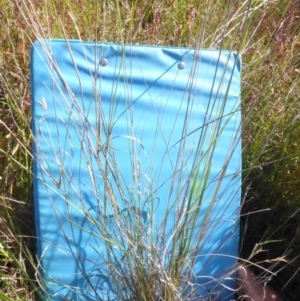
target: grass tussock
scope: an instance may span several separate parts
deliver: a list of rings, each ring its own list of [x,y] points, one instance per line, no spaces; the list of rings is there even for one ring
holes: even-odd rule
[[[241,257],[267,269],[275,276],[270,283],[289,300],[296,300],[299,295],[300,238],[299,231],[299,153],[299,96],[300,48],[299,29],[300,7],[298,1],[287,0],[283,1],[266,0],[258,1],[189,1],[173,0],[144,2],[140,1],[59,1],[22,1],[0,0],[0,34],[1,38],[0,55],[0,192],[0,300],[35,300],[40,283],[36,267],[32,193],[32,161],[30,121],[29,50],[34,40],[44,38],[56,38],[123,43],[130,43],[218,48],[238,50],[243,58],[242,96],[243,132],[243,196],[241,240]],[[136,274],[143,275],[143,267],[135,264]],[[176,287],[176,277],[172,277],[174,283]]]

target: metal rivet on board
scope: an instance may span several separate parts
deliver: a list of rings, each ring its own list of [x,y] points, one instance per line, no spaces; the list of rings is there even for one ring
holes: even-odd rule
[[[108,64],[108,60],[106,58],[102,58],[100,61],[100,65],[104,67]]]
[[[182,62],[179,62],[178,67],[178,69],[182,70],[183,69],[184,69],[186,65],[184,61],[180,61]]]

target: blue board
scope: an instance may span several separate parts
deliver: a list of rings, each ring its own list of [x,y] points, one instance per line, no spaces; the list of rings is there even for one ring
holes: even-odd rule
[[[167,298],[167,291],[173,288],[179,299],[196,300],[204,296],[226,301],[232,298],[235,284],[233,272],[238,254],[238,241],[241,175],[240,110],[240,84],[241,62],[236,53],[228,51],[150,46],[106,44],[68,40],[42,40],[34,43],[31,56],[32,111],[34,166],[34,189],[38,254],[41,274],[44,281],[46,300],[142,300],[145,295],[142,289],[136,291],[138,278],[147,282],[153,298]]]

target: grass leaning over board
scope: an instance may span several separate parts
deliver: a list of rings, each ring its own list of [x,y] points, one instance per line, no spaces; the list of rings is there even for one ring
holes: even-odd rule
[[[58,37],[124,43],[128,42],[148,44],[207,47],[239,50],[243,57],[243,144],[243,183],[244,201],[241,238],[241,256],[279,275],[271,282],[288,300],[296,300],[299,295],[299,220],[298,216],[299,202],[298,167],[299,153],[298,140],[299,124],[297,99],[299,94],[299,5],[297,1],[232,1],[228,6],[228,1],[206,1],[205,5],[199,1],[154,1],[147,3],[136,1],[103,1],[99,4],[92,4],[85,1],[39,1],[14,1],[0,0],[0,30],[2,39],[0,48],[1,114],[0,162],[2,171],[1,179],[0,248],[0,292],[0,300],[35,300],[35,294],[40,284],[36,272],[35,248],[31,186],[32,178],[31,167],[32,155],[31,150],[29,72],[29,51],[32,41],[38,38]],[[170,284],[170,294],[175,292]]]
[[[95,79],[93,92],[84,88],[74,96],[70,87],[82,86],[84,73],[80,76],[81,64],[77,64],[72,67],[78,70],[78,78],[62,84],[63,72],[55,69],[49,78],[54,78],[53,83],[43,79],[46,86],[53,85],[51,92],[55,96],[53,109],[47,96],[41,101],[45,115],[35,120],[35,151],[40,157],[36,160],[38,176],[49,189],[47,203],[51,202],[55,194],[59,195],[60,207],[53,201],[49,211],[53,209],[63,231],[55,231],[56,244],[61,245],[60,235],[64,236],[63,241],[74,241],[78,243],[70,256],[76,258],[78,272],[82,275],[78,281],[85,282],[93,289],[97,299],[106,299],[104,290],[91,285],[91,278],[101,278],[112,287],[114,297],[118,300],[154,300],[160,297],[164,300],[195,300],[201,296],[200,283],[210,282],[212,287],[212,280],[199,267],[200,257],[208,257],[203,264],[208,265],[211,256],[205,254],[209,251],[216,256],[229,256],[216,248],[210,249],[204,245],[220,223],[228,223],[228,218],[238,219],[237,211],[234,218],[227,212],[241,187],[231,188],[234,182],[239,185],[234,174],[240,171],[239,163],[232,163],[233,159],[239,161],[235,149],[240,139],[239,120],[239,94],[231,102],[234,106],[227,108],[229,86],[236,68],[230,67],[226,73],[229,78],[224,78],[225,70],[215,67],[211,71],[219,79],[204,85],[211,85],[211,90],[195,89],[194,73],[184,84],[185,92],[179,98],[178,108],[174,108],[173,100],[179,92],[173,88],[175,82],[183,78],[176,74],[169,84],[164,79],[164,96],[147,86],[147,97],[142,98],[143,107],[147,104],[147,110],[140,115],[138,108],[141,97],[132,86],[131,69],[124,69],[136,64],[133,59],[126,67],[123,61],[114,70],[117,79],[111,85],[104,79]],[[86,241],[83,234],[77,235],[78,227],[93,237],[89,242],[93,249],[82,261],[79,240]],[[149,144],[148,137],[143,133],[148,131],[149,123],[141,121],[153,110],[150,116],[156,120],[157,127],[150,123],[155,133],[153,144]],[[193,101],[200,93],[212,93],[206,108]],[[221,146],[224,152],[219,167],[210,163],[217,158],[215,153]],[[233,130],[228,141],[220,138],[230,121]],[[51,244],[47,243],[42,249],[44,259],[54,252]],[[74,296],[67,295],[69,299],[79,299],[83,292],[69,285],[68,289],[73,291]],[[226,55],[224,64],[237,65],[236,56]],[[97,275],[89,276],[88,260],[95,262],[93,268]],[[205,70],[205,64],[196,62],[191,71]],[[175,111],[171,118],[164,112],[167,105],[172,106]],[[42,48],[47,54],[52,47],[42,41],[38,51]],[[82,49],[87,66],[90,60],[88,50],[82,45]],[[69,153],[82,162],[79,166],[68,158]],[[72,54],[77,52],[69,44],[70,61],[76,61]],[[105,91],[112,91],[107,108],[105,99]],[[51,118],[56,107],[62,108],[56,119]],[[217,203],[221,194],[228,201],[223,205]],[[226,244],[226,236],[232,233],[222,234],[221,244]],[[48,171],[56,169],[61,171],[59,176]],[[172,125],[171,129],[163,119],[168,117]],[[107,72],[100,69],[97,73],[100,77]],[[122,118],[122,131],[116,130]],[[131,45],[127,52],[126,59],[130,59]],[[94,204],[87,200],[86,195],[92,196]],[[57,129],[48,131],[52,124],[57,125]],[[126,105],[119,102],[121,93]],[[51,58],[61,54],[51,52]],[[65,135],[62,127],[68,123]],[[80,157],[76,155],[76,148],[80,150]],[[206,118],[201,121],[204,109]],[[195,119],[201,122],[195,127]],[[158,210],[164,210],[161,218]],[[98,260],[90,254],[94,251]],[[203,274],[200,281],[199,269]],[[91,117],[90,111],[97,112]],[[41,217],[41,222],[49,219]],[[135,72],[142,71],[132,67]],[[46,163],[43,157],[49,157]],[[80,221],[82,215],[86,221]],[[166,169],[173,171],[166,174]],[[232,276],[228,271],[226,277]],[[57,71],[62,75],[55,76]],[[232,192],[226,195],[225,190]],[[215,288],[214,295],[219,293]],[[64,256],[57,252],[56,256]],[[100,89],[105,84],[105,90]],[[139,101],[135,102],[137,94]]]

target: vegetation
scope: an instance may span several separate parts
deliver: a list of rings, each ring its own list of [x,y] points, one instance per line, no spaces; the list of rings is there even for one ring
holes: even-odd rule
[[[300,66],[300,33],[299,29],[300,7],[298,0],[221,0],[196,1],[192,0],[149,1],[127,0],[122,1],[112,0],[94,1],[76,0],[30,0],[26,1],[0,0],[0,104],[0,207],[0,300],[35,300],[40,284],[36,271],[34,221],[32,195],[32,161],[30,119],[29,51],[33,40],[43,38],[61,38],[128,43],[188,46],[206,48],[220,48],[238,50],[243,58],[242,96],[243,102],[243,196],[241,240],[241,257],[271,271],[263,277],[275,276],[270,283],[288,300],[296,300],[300,293],[299,277],[300,255],[300,215],[298,164],[300,152],[298,139],[300,130],[298,97],[300,88],[299,78]]]

